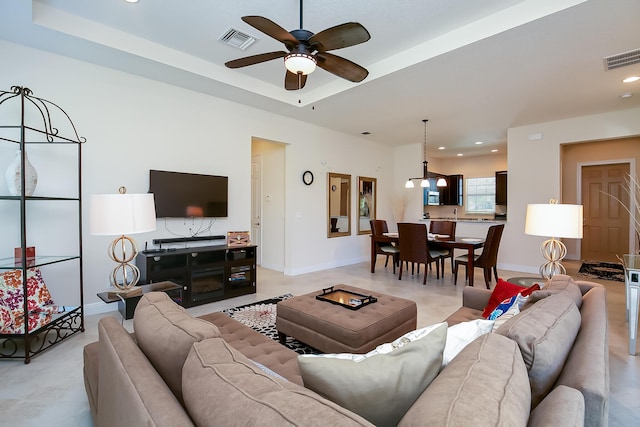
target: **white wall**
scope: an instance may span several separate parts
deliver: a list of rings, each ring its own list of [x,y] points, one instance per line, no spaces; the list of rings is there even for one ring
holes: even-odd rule
[[[224,234],[228,231],[250,229],[250,194],[251,142],[253,137],[286,143],[284,233],[284,269],[286,274],[298,274],[368,260],[369,237],[355,235],[357,217],[352,218],[352,236],[326,239],[326,173],[331,172],[351,174],[354,187],[359,175],[378,178],[379,217],[391,217],[391,207],[386,203],[395,189],[393,171],[387,160],[393,157],[393,149],[354,137],[213,97],[68,58],[0,41],[0,49],[3,53],[3,65],[0,69],[0,86],[7,91],[12,84],[31,87],[34,94],[54,101],[71,116],[79,132],[87,141],[83,148],[83,197],[96,193],[114,193],[121,184],[131,192],[146,192],[148,188],[148,172],[151,168],[229,176],[229,218],[216,220],[211,230],[212,234]],[[84,265],[85,303],[98,303],[96,293],[106,289],[112,263],[105,254],[111,238],[90,235],[88,228],[88,204],[84,204]],[[154,232],[134,236],[142,246],[153,239],[187,233],[191,221],[174,220],[167,222],[158,220],[158,229]],[[52,286],[55,299],[62,303],[74,293],[61,286]],[[0,253],[10,257],[19,241],[3,240]],[[312,170],[316,179],[312,186],[304,185],[301,178],[303,170]],[[13,220],[14,216],[0,213],[1,221]],[[12,160],[3,157],[0,171]],[[37,165],[44,172],[49,166],[44,162]],[[52,282],[63,280],[50,276]]]
[[[402,184],[408,178],[422,175],[420,144],[393,148],[369,142],[365,137],[348,135],[198,93],[75,60],[0,41],[4,64],[0,69],[0,87],[6,90],[12,85],[23,85],[32,88],[34,94],[55,101],[72,117],[80,135],[88,138],[83,150],[83,197],[96,193],[113,193],[123,184],[132,192],[146,192],[148,188],[148,170],[152,168],[229,176],[230,205],[228,218],[216,220],[211,234],[224,234],[228,231],[250,229],[250,194],[251,142],[254,137],[285,143],[284,274],[299,274],[368,260],[369,236],[357,236],[357,215],[352,217],[352,236],[327,239],[327,172],[351,174],[353,189],[357,184],[357,175],[378,178],[378,217],[389,220],[390,225],[402,220],[413,221],[420,219],[422,200],[420,191],[406,192]],[[527,203],[544,202],[559,192],[560,181],[559,144],[566,142],[613,138],[640,134],[640,109],[625,111],[509,129],[509,218],[501,248],[500,267],[535,272],[542,261],[538,248],[543,239],[524,235],[524,213]],[[97,310],[103,307],[94,294],[107,288],[107,276],[113,264],[105,254],[110,237],[90,236],[88,229],[88,207],[84,206],[84,267],[85,301]],[[141,244],[152,239],[186,233],[191,224],[175,220],[168,222],[158,221],[158,231],[134,236]],[[40,225],[36,247],[49,249],[52,243],[63,241],[54,231]],[[75,297],[71,285],[54,285],[52,291],[59,304],[66,304]],[[10,257],[20,241],[5,235],[0,244],[0,257]],[[32,159],[43,176],[56,174],[53,162],[45,159]],[[44,272],[52,282],[65,283],[65,268],[53,267]],[[314,185],[304,186],[301,177],[304,170],[311,170],[315,176]],[[543,132],[543,141],[530,142],[526,136],[535,132]],[[7,222],[16,218],[12,212],[0,211],[0,221]],[[0,170],[4,170],[12,158],[1,156]]]
[[[508,192],[509,208],[508,225],[503,236],[500,250],[499,263],[500,267],[520,271],[537,272],[539,267],[544,261],[538,249],[544,238],[524,234],[524,226],[526,205],[530,203],[547,203],[551,197],[559,198],[561,181],[560,144],[573,142],[610,139],[640,135],[640,108],[622,111],[543,123],[508,129]],[[543,140],[529,141],[528,136],[533,133],[542,133]],[[573,254],[567,254],[569,259]]]
[[[560,144],[619,138],[640,135],[640,108],[622,111],[582,117],[508,129],[508,148],[506,168],[499,158],[492,158],[485,156],[479,160],[475,157],[464,161],[491,161],[491,168],[508,169],[508,217],[501,243],[498,262],[500,268],[537,274],[540,265],[544,263],[539,247],[545,238],[525,235],[524,228],[526,205],[530,203],[547,203],[551,197],[559,198],[561,179]],[[395,168],[396,200],[404,200],[404,221],[415,221],[419,218],[422,200],[419,188],[404,190],[403,184],[409,176],[413,177],[422,176],[420,143],[396,148]],[[429,161],[429,170],[450,174],[462,173],[467,177],[472,175],[463,170],[458,170],[450,164],[455,160],[447,161],[435,159]],[[528,136],[533,133],[543,133],[543,140],[529,141]],[[566,257],[570,259],[576,254],[570,254]]]

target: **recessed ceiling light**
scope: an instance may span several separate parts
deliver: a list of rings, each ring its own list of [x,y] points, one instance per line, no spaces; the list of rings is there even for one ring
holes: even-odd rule
[[[476,140],[475,145],[481,145],[484,143],[481,141],[477,141]]]
[[[464,155],[462,153],[458,153],[457,155],[458,157],[462,157]]]
[[[631,76],[622,80],[622,82],[627,83],[635,82],[639,80],[640,80],[640,76]]]
[[[491,152],[493,153],[498,152],[498,149],[492,149]]]
[[[136,3],[140,0],[125,0],[125,2],[132,3]]]
[[[447,149],[443,146],[441,146],[437,148],[439,149],[437,150],[443,150]]]
[[[632,93],[625,93],[620,96],[623,99],[632,97]]]

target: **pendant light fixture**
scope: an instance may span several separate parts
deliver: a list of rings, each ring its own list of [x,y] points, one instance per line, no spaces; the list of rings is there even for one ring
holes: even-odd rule
[[[423,159],[423,173],[422,177],[414,178],[409,178],[405,184],[405,188],[414,188],[413,180],[421,180],[420,186],[423,188],[429,188],[430,184],[428,178],[428,174],[427,147],[427,125],[428,119],[423,119],[424,127]],[[447,182],[442,176],[437,180],[436,185],[438,187],[447,187]]]

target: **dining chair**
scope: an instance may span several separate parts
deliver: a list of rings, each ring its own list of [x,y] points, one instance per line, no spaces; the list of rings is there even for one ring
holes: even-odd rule
[[[408,263],[425,264],[423,285],[426,284],[426,280],[428,272],[427,265],[433,262],[436,262],[436,269],[437,279],[440,279],[438,263],[441,256],[446,251],[438,249],[429,249],[428,242],[427,229],[425,224],[409,223],[398,223],[399,243],[399,263],[400,267],[399,272],[399,280],[402,280],[403,264]]]
[[[483,268],[486,287],[490,290],[491,276],[492,269],[497,283],[498,278],[497,269],[497,258],[500,241],[504,228],[504,224],[500,224],[489,227],[483,248],[481,254],[474,254],[474,268]],[[455,258],[454,275],[454,285],[457,285],[457,276],[459,266],[463,264],[465,265],[466,272],[468,272],[468,255],[466,254]],[[468,277],[467,273],[464,277]]]
[[[430,221],[429,230],[430,234],[448,235],[452,241],[455,239],[456,221],[442,220],[444,221]],[[444,249],[445,253],[440,258],[442,273],[444,277],[444,265],[446,257],[451,259],[451,268],[452,274],[454,271],[454,260],[453,256],[454,254],[454,249]]]
[[[385,268],[387,268],[389,257],[393,258],[393,273],[395,274],[398,262],[399,248],[390,243],[382,242],[374,242],[376,255],[386,255]],[[383,235],[384,233],[388,233],[388,226],[386,220],[370,220],[370,224],[373,236]],[[375,270],[375,258],[373,269]]]

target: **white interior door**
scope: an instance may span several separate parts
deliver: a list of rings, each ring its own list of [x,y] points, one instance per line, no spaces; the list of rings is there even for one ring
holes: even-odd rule
[[[251,237],[252,243],[258,246],[256,257],[256,261],[257,265],[261,265],[262,256],[261,233],[262,200],[262,155],[252,156],[251,171],[251,193],[252,198],[251,209]]]

